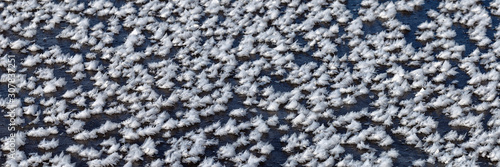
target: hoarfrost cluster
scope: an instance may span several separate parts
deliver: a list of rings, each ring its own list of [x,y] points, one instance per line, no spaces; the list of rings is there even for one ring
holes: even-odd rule
[[[2,0],[0,4],[0,67],[1,71],[0,106],[2,112],[15,111],[17,125],[14,156],[8,156],[8,129],[0,130],[3,151],[0,160],[8,166],[296,166],[478,166],[500,165],[500,82],[500,1],[463,0],[459,1],[401,0],[388,1],[366,0],[265,0],[192,0],[152,1],[96,0],[88,1],[66,0]],[[16,56],[16,83],[7,83],[8,56]],[[6,95],[8,84],[15,84],[18,98],[11,103]],[[2,117],[0,121],[9,122],[8,118]]]

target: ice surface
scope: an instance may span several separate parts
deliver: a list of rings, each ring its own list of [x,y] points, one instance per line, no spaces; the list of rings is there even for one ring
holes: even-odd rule
[[[0,134],[2,145],[1,162],[23,166],[331,166],[459,166],[469,165],[492,166],[500,162],[500,147],[498,143],[500,72],[499,57],[500,1],[463,0],[459,1],[405,0],[378,1],[374,0],[272,0],[260,1],[228,0],[148,1],[94,0],[90,1],[74,0],[8,0],[0,2],[0,104],[4,117],[0,117]],[[12,122],[17,123],[14,131],[8,131]]]

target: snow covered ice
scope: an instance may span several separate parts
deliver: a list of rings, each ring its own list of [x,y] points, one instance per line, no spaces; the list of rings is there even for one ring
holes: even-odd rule
[[[176,0],[169,1],[151,0],[124,1],[120,0],[2,0],[0,4],[0,105],[2,116],[0,120],[1,163],[9,166],[305,166],[499,166],[500,156],[500,48],[500,1],[463,0],[459,1],[405,0]]]

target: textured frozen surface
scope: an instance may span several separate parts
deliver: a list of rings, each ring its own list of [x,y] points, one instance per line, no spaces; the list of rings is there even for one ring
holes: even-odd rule
[[[4,0],[0,2],[0,106],[3,115],[10,111],[16,112],[16,131],[8,131],[9,116],[0,117],[0,135],[3,139],[1,162],[26,166],[48,165],[99,166],[218,166],[432,166],[497,165],[500,160],[500,120],[499,79],[500,35],[499,31],[500,1],[366,0],[273,0],[265,1],[243,0],[175,0],[167,2],[155,1],[98,1]],[[8,156],[10,134],[16,134],[15,157]],[[9,62],[15,64],[16,81],[8,83]],[[16,100],[9,103],[8,84],[16,85]]]

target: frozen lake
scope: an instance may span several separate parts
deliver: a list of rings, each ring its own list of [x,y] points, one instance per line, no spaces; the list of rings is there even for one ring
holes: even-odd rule
[[[67,160],[74,166],[98,166],[92,163],[140,166],[199,166],[215,164],[226,166],[451,166],[470,164],[482,166],[498,165],[500,159],[499,130],[500,51],[499,13],[500,1],[477,1],[442,2],[427,0],[377,1],[373,0],[255,1],[136,1],[49,1],[0,1],[0,44],[1,62],[0,107],[5,115],[12,110],[18,113],[17,117],[22,123],[15,128],[17,135],[28,135],[16,143],[18,158],[7,158],[8,146],[4,146],[0,161],[30,166],[63,164]],[[14,94],[21,103],[9,109],[8,73],[20,77],[12,84],[19,88]],[[8,116],[0,117],[0,137],[6,138],[14,132],[8,130],[10,121]],[[8,72],[9,63],[17,65],[15,72]]]

